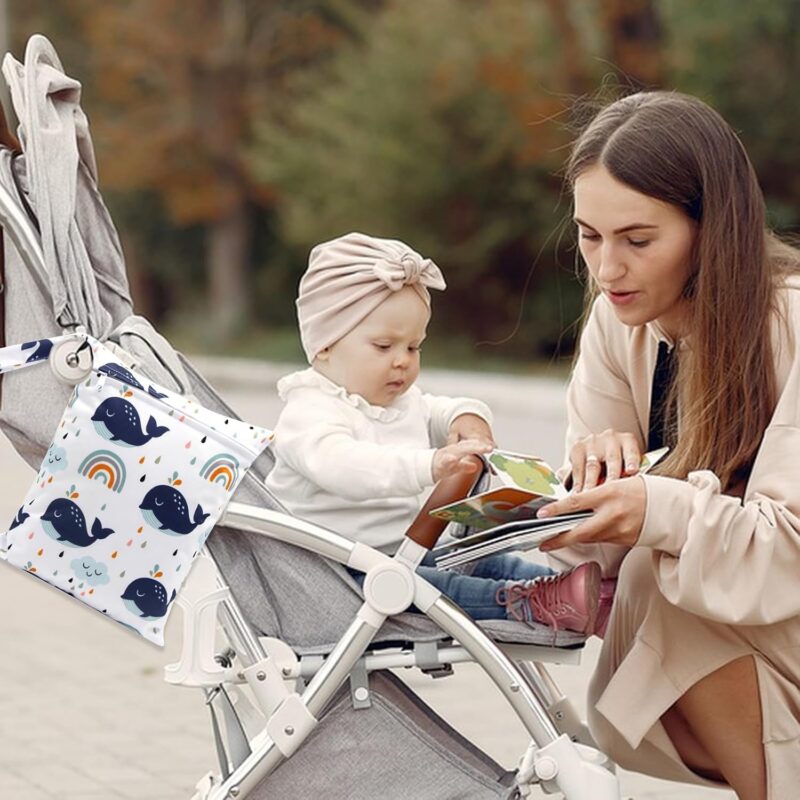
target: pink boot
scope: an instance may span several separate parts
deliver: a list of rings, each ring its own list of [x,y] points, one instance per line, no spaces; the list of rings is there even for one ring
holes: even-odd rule
[[[534,621],[548,625],[556,630],[567,629],[589,635],[595,632],[598,614],[601,577],[601,567],[595,562],[586,562],[565,572],[524,582],[512,583],[497,592],[496,597],[498,604],[505,606],[509,618],[527,622]]]

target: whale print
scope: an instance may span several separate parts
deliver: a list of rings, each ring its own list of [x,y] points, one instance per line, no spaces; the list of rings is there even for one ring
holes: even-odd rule
[[[171,535],[184,535],[190,533],[208,518],[209,514],[204,512],[199,504],[195,510],[194,517],[190,519],[188,503],[182,494],[177,490],[170,486],[162,484],[150,489],[139,506],[147,523],[158,530]]]
[[[121,596],[127,609],[142,618],[147,619],[154,619],[162,617],[167,613],[169,604],[173,601],[177,592],[173,590],[171,598],[167,599],[167,589],[158,581],[151,578],[138,578],[130,583]]]
[[[134,376],[131,372],[121,365],[113,362],[109,362],[99,367],[98,371],[118,380],[128,385],[144,391],[144,387]],[[167,397],[167,395],[159,392],[151,385],[146,392],[156,399],[161,399]]]
[[[47,359],[52,349],[53,344],[51,340],[46,339],[22,343],[21,350],[26,350],[36,348],[34,352],[28,357],[25,363],[29,364]]]
[[[132,375],[132,373],[121,365],[113,362],[109,362],[99,367],[98,371],[118,380],[130,386],[132,386],[143,391],[143,387],[139,381]]]
[[[28,519],[30,515],[25,512],[24,506],[19,509],[15,518],[9,528],[10,531],[21,525]]]
[[[115,397],[104,400],[96,410],[91,419],[98,434],[104,438],[122,446],[133,447],[142,446],[154,438],[160,437],[169,431],[168,427],[158,425],[154,417],[150,417],[145,432],[141,431],[141,422],[138,412],[133,404],[122,398]]]
[[[71,347],[79,337],[86,340],[72,349],[91,348],[93,367],[72,391],[52,439],[42,443],[47,450],[25,496],[7,508],[6,529],[0,529],[0,558],[134,631],[147,640],[163,647],[166,623],[193,562],[202,551],[204,541],[252,463],[270,442],[270,432],[205,407],[198,399],[180,396],[171,383],[161,386],[120,353],[115,353],[91,337],[70,335]],[[66,339],[50,337],[0,350],[0,372],[26,367],[26,358],[41,370]],[[29,411],[35,413],[37,400],[33,397]]]
[[[87,547],[98,541],[106,538],[114,533],[114,529],[104,528],[99,519],[95,519],[90,531],[87,527],[83,511],[71,500],[61,498],[51,502],[41,518],[42,526],[46,534],[57,541],[76,547]]]

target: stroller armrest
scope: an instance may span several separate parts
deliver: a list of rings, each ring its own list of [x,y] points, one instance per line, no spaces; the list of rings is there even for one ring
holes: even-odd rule
[[[428,550],[432,549],[449,523],[445,520],[428,515],[432,510],[467,497],[480,477],[483,467],[483,462],[476,456],[469,456],[470,460],[474,463],[474,469],[464,469],[439,481],[428,499],[406,533],[406,537]]]

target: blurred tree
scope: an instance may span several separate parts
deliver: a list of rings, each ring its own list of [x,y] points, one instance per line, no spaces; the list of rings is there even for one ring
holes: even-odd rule
[[[247,325],[251,310],[248,268],[252,258],[251,203],[269,205],[271,196],[252,181],[248,166],[241,156],[249,141],[252,118],[277,96],[276,87],[284,74],[299,64],[306,65],[333,47],[343,33],[336,24],[336,2],[293,0],[279,4],[242,0],[205,0],[188,4],[174,0],[140,0],[119,5],[98,0],[82,0],[81,21],[93,55],[96,100],[103,103],[102,143],[110,154],[104,179],[114,188],[155,192],[174,222],[180,225],[204,224],[209,303],[215,311],[203,323],[211,337],[227,339]]]
[[[739,132],[753,160],[767,199],[772,225],[786,232],[800,233],[800,137],[796,128],[800,104],[796,79],[800,72],[800,4],[795,0],[752,0],[744,4],[707,0],[700,4],[687,0],[661,0],[661,10],[669,36],[670,83],[684,91],[697,94],[712,104]]]
[[[225,340],[243,328],[251,315],[252,207],[271,205],[271,192],[253,181],[248,163],[241,156],[250,140],[252,118],[280,96],[280,86],[287,74],[328,54],[346,33],[352,3],[345,0],[286,0],[281,3],[263,3],[256,0],[197,0],[191,4],[174,0],[136,0],[126,3],[108,3],[103,0],[75,0],[68,5],[44,4],[39,14],[58,27],[71,29],[85,51],[78,59],[86,69],[85,88],[90,90],[94,134],[104,186],[129,198],[117,208],[141,227],[148,214],[138,207],[144,204],[166,213],[174,226],[203,233],[210,313],[202,323],[208,335]],[[146,264],[146,250],[153,240],[133,244],[133,262]],[[363,0],[360,5],[376,6],[375,0]]]
[[[299,99],[279,116],[265,115],[253,161],[265,183],[276,188],[282,235],[304,256],[312,244],[357,228],[376,235],[402,238],[440,263],[450,284],[445,298],[437,303],[436,325],[449,331],[468,332],[475,339],[492,339],[514,326],[533,259],[560,220],[557,204],[560,181],[557,176],[568,135],[559,118],[569,103],[566,95],[585,80],[574,63],[566,75],[556,30],[571,26],[569,17],[551,14],[551,5],[517,0],[478,2],[441,0],[434,4],[389,3],[383,13],[371,20],[362,37],[340,47],[324,70],[316,68],[293,85]],[[554,346],[564,322],[557,302],[543,306],[542,315],[526,323],[517,344],[525,352]],[[557,282],[552,246],[533,275],[532,289]],[[561,290],[572,297],[579,294],[568,277]],[[296,274],[305,267],[298,256]]]
[[[293,298],[311,244],[354,228],[404,239],[442,264],[450,289],[437,302],[434,326],[452,338],[461,331],[470,340],[499,339],[520,327],[502,353],[548,354],[578,310],[580,289],[570,274],[574,251],[559,243],[560,224],[568,212],[558,174],[572,135],[566,125],[583,114],[575,97],[601,95],[604,101],[638,86],[667,86],[701,95],[738,128],[758,168],[773,224],[786,231],[800,228],[800,139],[796,136],[794,76],[800,71],[800,4],[795,0],[704,0],[439,0],[430,4],[393,0],[212,0],[110,3],[99,0],[8,0],[15,52],[20,55],[28,34],[39,29],[53,39],[69,73],[84,83],[84,106],[92,121],[103,189],[121,231],[134,283],[156,317],[167,312],[192,320],[198,346],[245,325],[250,313],[270,325],[294,325]],[[198,285],[206,288],[205,311],[197,314]]]
[[[635,90],[660,88],[664,82],[663,30],[659,15],[658,0],[604,0],[599,5],[601,23],[606,33],[608,58],[612,67],[620,73],[623,81]]]

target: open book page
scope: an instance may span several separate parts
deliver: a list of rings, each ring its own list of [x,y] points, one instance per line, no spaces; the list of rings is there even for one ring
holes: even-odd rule
[[[535,519],[537,511],[545,504],[567,496],[568,490],[552,468],[540,458],[501,450],[493,450],[485,459],[493,476],[494,487],[486,491],[460,501],[432,510],[431,515],[479,530],[487,530],[508,522]],[[644,454],[639,470],[640,474],[648,471],[667,453],[667,447]]]
[[[492,554],[513,551],[522,551],[536,548],[545,541],[574,527],[583,519],[591,516],[591,512],[581,512],[571,515],[565,515],[544,520],[529,519],[506,523],[485,531],[480,531],[461,539],[453,540],[433,550],[437,566],[441,568],[449,568],[480,559]]]

